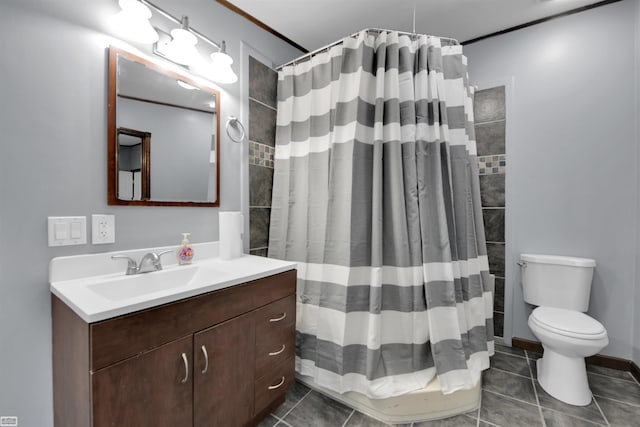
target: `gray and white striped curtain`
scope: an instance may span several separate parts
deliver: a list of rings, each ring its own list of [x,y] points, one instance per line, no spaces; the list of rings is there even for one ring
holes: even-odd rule
[[[473,123],[472,93],[461,46],[444,46],[438,37],[420,36],[416,40],[396,32],[373,33],[364,31],[303,63],[285,67],[279,72],[275,167],[269,248],[269,256],[298,262],[296,370],[313,378],[318,385],[340,392],[355,391],[380,399],[422,388],[437,374],[444,394],[475,386],[493,351],[492,297],[494,284],[489,274],[480,201]]]

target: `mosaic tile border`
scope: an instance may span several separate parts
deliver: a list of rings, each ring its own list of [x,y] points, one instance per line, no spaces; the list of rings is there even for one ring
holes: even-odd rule
[[[476,157],[478,162],[479,175],[504,174],[506,173],[506,157],[505,153],[500,155],[480,156]]]
[[[249,140],[249,153],[248,158],[249,164],[254,165],[272,168],[274,167],[274,160],[275,148],[268,145],[257,143]]]

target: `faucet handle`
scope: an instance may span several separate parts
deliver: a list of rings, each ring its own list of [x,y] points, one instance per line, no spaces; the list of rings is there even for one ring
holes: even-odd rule
[[[119,255],[115,255],[111,256],[111,259],[115,260],[120,259],[126,259],[128,262],[128,264],[126,272],[127,275],[133,275],[137,273],[137,264],[135,260],[127,256],[117,254]]]
[[[172,249],[168,250],[166,250],[159,253],[157,253],[158,258],[159,258],[163,255],[168,253],[172,253],[175,251]]]
[[[155,257],[154,264],[156,268],[156,270],[162,270],[163,267],[162,266],[160,258],[163,255],[174,252],[174,250],[167,250],[157,253],[152,253]]]

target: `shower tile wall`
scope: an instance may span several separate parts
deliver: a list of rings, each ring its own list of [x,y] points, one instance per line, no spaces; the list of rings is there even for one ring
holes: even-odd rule
[[[474,115],[480,179],[481,195],[490,268],[490,272],[496,275],[494,302],[494,324],[496,336],[503,336],[504,320],[505,232],[505,176],[506,172],[505,139],[506,112],[505,103],[505,86],[499,86],[476,92],[474,103]]]
[[[249,130],[248,135],[249,143],[249,191],[250,239],[250,253],[254,255],[266,256],[268,243],[274,159],[277,95],[277,72],[250,56],[249,61]]]

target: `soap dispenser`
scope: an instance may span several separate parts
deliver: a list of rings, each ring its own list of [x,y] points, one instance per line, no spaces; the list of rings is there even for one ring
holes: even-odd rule
[[[177,254],[178,263],[181,265],[186,265],[191,264],[193,256],[194,256],[194,252],[189,243],[188,237],[190,236],[190,233],[182,233],[183,237],[182,243],[180,248],[178,249]]]

